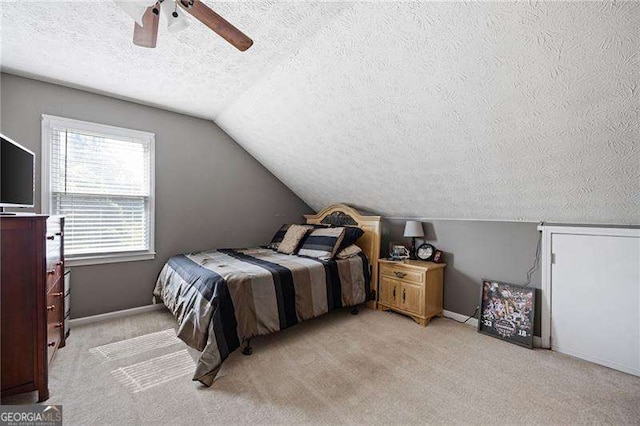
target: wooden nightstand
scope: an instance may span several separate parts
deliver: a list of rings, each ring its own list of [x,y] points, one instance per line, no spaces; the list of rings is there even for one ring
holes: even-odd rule
[[[379,259],[379,292],[378,305],[381,310],[392,310],[410,316],[420,325],[425,326],[433,316],[443,316],[443,274],[446,264],[415,260],[393,261],[383,259]]]

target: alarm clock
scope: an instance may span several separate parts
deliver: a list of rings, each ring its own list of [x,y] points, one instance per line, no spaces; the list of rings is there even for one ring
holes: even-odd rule
[[[416,257],[421,260],[426,261],[431,261],[433,258],[436,251],[436,249],[433,245],[426,243],[424,243],[417,248],[416,253]]]

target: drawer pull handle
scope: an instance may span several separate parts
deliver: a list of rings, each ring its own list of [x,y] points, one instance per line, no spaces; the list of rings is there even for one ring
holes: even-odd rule
[[[50,347],[51,347],[55,346],[56,342],[55,341],[51,341],[46,344]]]
[[[47,270],[47,274],[50,275],[51,275],[55,274],[55,270],[53,269],[51,270]]]
[[[59,261],[55,262],[55,265],[58,266],[62,266],[63,264],[63,262],[62,261]]]
[[[403,303],[406,301],[406,291],[407,290],[403,289],[402,299]]]
[[[55,292],[57,293],[52,293],[52,296],[55,297],[61,297],[63,296],[63,292]]]
[[[396,298],[396,289],[394,286],[393,291],[393,300],[397,299]]]
[[[63,234],[62,232],[56,232],[55,235],[60,236],[64,235]]]
[[[64,324],[62,323],[64,322],[58,322],[60,323],[56,323],[54,327],[57,328],[62,328]]]
[[[406,276],[408,274],[398,271],[396,271],[394,272],[397,277],[402,278]]]
[[[55,236],[53,235],[47,235],[46,238],[48,240],[54,240]]]
[[[55,310],[55,305],[49,305],[51,306],[47,306],[46,309],[46,310],[51,311]]]

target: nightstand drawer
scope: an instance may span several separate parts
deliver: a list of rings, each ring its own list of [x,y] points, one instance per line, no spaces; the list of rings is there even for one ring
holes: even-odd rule
[[[421,271],[417,271],[397,265],[381,264],[381,274],[395,279],[399,279],[404,281],[423,285],[425,280],[425,274]]]

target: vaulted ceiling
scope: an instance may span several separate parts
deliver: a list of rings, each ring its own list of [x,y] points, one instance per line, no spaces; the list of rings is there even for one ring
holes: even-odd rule
[[[634,2],[234,2],[205,2],[252,37],[256,44],[244,54],[239,52],[198,23],[174,36],[161,27],[157,49],[140,49],[131,43],[132,21],[111,2],[2,2],[2,66],[5,71],[47,79],[213,120],[313,208],[342,201],[390,216],[437,218],[549,221],[640,224],[640,3]]]

